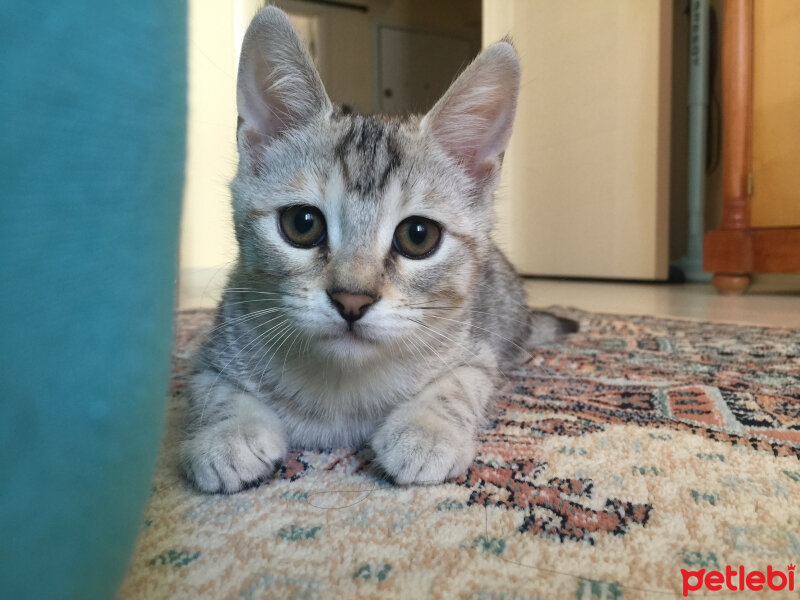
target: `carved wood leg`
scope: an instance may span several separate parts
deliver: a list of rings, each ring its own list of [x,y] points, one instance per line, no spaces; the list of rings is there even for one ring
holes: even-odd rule
[[[750,222],[750,173],[752,162],[752,59],[753,31],[753,0],[725,0],[722,47],[723,127],[722,172],[722,192],[723,200],[721,228],[707,233],[704,239],[704,270],[715,274],[711,282],[719,292],[725,294],[741,294],[750,284],[749,272],[753,270],[753,240]]]
[[[747,274],[740,274],[718,273],[712,277],[712,283],[718,292],[725,295],[740,295],[748,288],[751,282],[751,277]]]

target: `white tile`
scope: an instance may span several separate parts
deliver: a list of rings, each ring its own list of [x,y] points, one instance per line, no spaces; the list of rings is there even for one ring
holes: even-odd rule
[[[543,279],[527,279],[526,284],[529,304],[534,307],[543,307],[555,305],[570,306],[589,311],[660,316],[717,322],[725,322],[771,326],[800,327],[800,278],[794,277],[780,278],[759,278],[743,296],[720,296],[710,284],[673,284],[625,283]]]

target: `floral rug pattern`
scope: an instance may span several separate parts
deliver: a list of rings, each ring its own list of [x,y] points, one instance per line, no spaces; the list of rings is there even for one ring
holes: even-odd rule
[[[373,474],[369,448],[292,452],[272,483],[231,496],[208,496],[193,491],[180,476],[174,448],[185,405],[187,360],[211,323],[210,311],[188,311],[178,315],[166,435],[149,506],[135,553],[119,595],[123,599],[194,598],[456,598],[510,600],[554,598],[666,598],[681,597],[681,570],[785,567],[800,560],[800,331],[587,313],[568,309],[553,310],[580,321],[582,331],[559,344],[539,349],[511,373],[499,397],[493,425],[482,434],[479,455],[467,474],[456,481],[431,487],[397,487]],[[798,597],[796,593],[770,591],[769,598]]]

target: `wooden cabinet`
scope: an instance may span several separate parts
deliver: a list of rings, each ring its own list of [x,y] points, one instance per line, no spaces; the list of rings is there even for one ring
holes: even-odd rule
[[[668,277],[669,211],[672,93],[672,66],[673,0],[483,0],[483,40],[487,45],[511,33],[522,64],[522,82],[514,131],[504,161],[502,180],[497,197],[497,238],[519,272],[527,275],[662,280]]]
[[[704,269],[714,273],[713,284],[722,293],[738,293],[748,287],[751,273],[800,273],[800,1],[787,0],[727,0],[725,6],[722,55],[723,103],[723,216],[720,228],[707,234],[704,241]]]

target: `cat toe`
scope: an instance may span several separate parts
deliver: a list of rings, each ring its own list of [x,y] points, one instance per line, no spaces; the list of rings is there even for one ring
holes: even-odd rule
[[[187,477],[199,490],[209,493],[233,493],[258,486],[271,476],[286,453],[286,442],[282,437],[266,430],[240,424],[221,423],[202,430],[183,442],[181,450],[182,460]]]
[[[372,444],[378,465],[398,484],[422,484],[435,485],[460,476],[468,469],[475,455],[474,442],[455,431],[451,431],[445,426],[422,426],[393,423],[388,423],[373,437]]]

